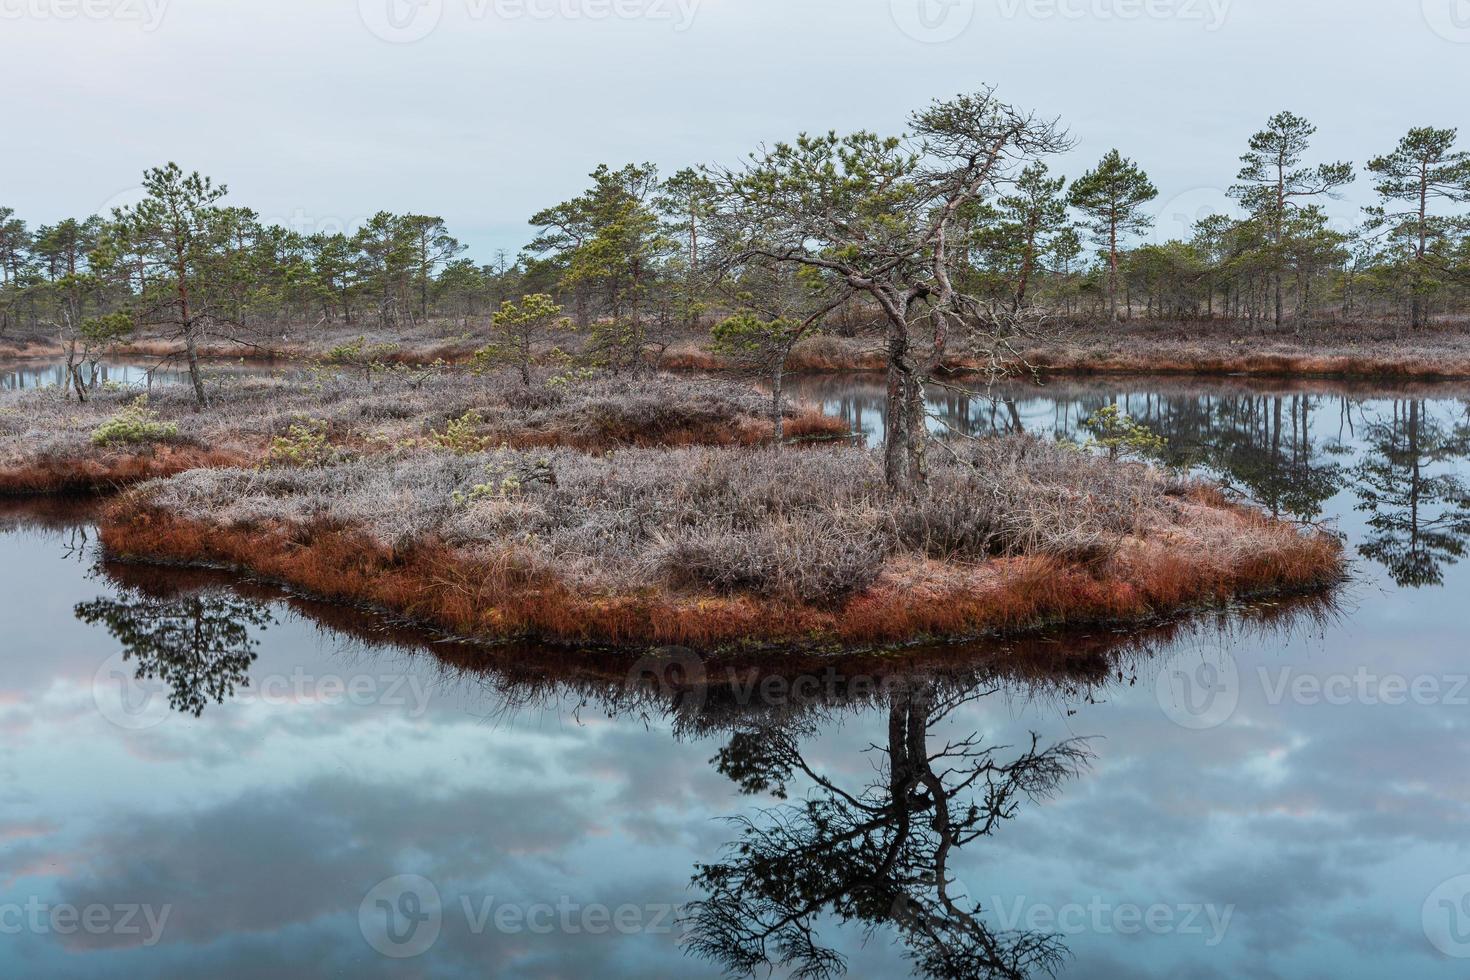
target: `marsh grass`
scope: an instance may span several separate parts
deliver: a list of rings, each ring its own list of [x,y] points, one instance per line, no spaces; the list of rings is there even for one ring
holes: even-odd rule
[[[459,454],[410,449],[319,469],[196,471],[138,488],[113,504],[103,525],[104,542],[115,555],[242,568],[328,598],[375,605],[461,635],[634,646],[681,644],[704,649],[777,644],[868,644],[1030,629],[1049,624],[1141,620],[1238,596],[1318,589],[1342,577],[1340,544],[1227,502],[1211,487],[1139,464],[1112,462],[1026,436],[976,442],[958,462],[944,462],[916,498],[894,496],[884,487],[880,460],[860,447],[835,447],[800,452],[712,447],[633,448],[595,456],[564,448]]]
[[[507,377],[444,369],[420,372],[393,372],[371,380],[356,372],[321,371],[301,378],[228,378],[210,383],[211,406],[197,412],[186,386],[156,386],[140,410],[136,390],[98,390],[83,405],[64,398],[59,388],[0,393],[0,492],[24,493],[103,488],[207,465],[320,465],[341,457],[371,455],[404,447],[438,447],[450,452],[501,446],[574,447],[590,453],[637,445],[758,445],[773,438],[767,396],[741,385],[707,378],[648,374],[601,377],[567,386],[524,385]],[[846,434],[845,424],[806,407],[790,404],[788,431],[793,436]],[[99,445],[94,435],[100,431],[109,434]]]

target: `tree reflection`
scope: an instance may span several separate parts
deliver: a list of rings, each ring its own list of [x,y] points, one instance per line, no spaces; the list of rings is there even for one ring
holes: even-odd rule
[[[267,606],[224,592],[196,593],[182,596],[158,597],[139,590],[124,590],[118,598],[102,598],[76,605],[75,617],[90,625],[102,624],[123,647],[124,660],[136,659],[138,680],[160,679],[169,689],[169,702],[172,709],[199,717],[210,702],[221,704],[239,688],[248,686],[248,670],[255,660],[258,642],[250,631],[266,629],[275,622]]]
[[[1465,555],[1466,539],[1470,534],[1470,489],[1456,474],[1428,472],[1436,465],[1457,461],[1470,454],[1470,430],[1462,423],[1447,426],[1429,415],[1421,401],[1394,402],[1391,419],[1371,422],[1365,432],[1369,453],[1354,469],[1360,501],[1357,509],[1371,515],[1367,523],[1372,532],[1359,547],[1360,554],[1385,566],[1399,586],[1418,587],[1443,584],[1443,567],[1454,564]]]
[[[849,791],[809,765],[799,748],[802,727],[737,731],[714,762],[747,793],[770,792],[784,800],[788,782],[800,777],[813,787],[804,800],[736,820],[741,836],[726,847],[720,863],[699,866],[694,881],[708,896],[688,907],[689,951],[742,975],[781,967],[806,980],[836,976],[846,971],[843,956],[821,942],[815,923],[823,914],[873,930],[888,924],[897,929],[919,973],[932,977],[1020,977],[1056,969],[1066,951],[1056,936],[1020,931],[994,931],[985,923],[980,906],[955,891],[951,862],[958,850],[996,830],[1025,801],[1047,797],[1091,760],[1085,742],[1072,740],[1043,750],[1033,735],[1031,747],[1005,760],[1003,747],[985,747],[978,734],[940,742],[935,730],[958,706],[994,690],[943,693],[932,680],[911,677],[895,683],[887,693],[887,745],[875,746],[877,777],[860,791]]]

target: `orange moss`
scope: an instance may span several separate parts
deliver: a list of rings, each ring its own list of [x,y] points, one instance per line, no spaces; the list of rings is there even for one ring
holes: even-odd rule
[[[1359,355],[1327,355],[1310,352],[1230,355],[1201,353],[1188,355],[1132,354],[1062,353],[1034,351],[1025,355],[1028,362],[1039,369],[1056,374],[1131,374],[1247,375],[1264,377],[1370,378],[1456,380],[1470,378],[1470,361],[1453,359],[1437,360],[1378,352]]]
[[[1328,536],[1302,536],[1286,525],[1271,525],[1270,545],[1240,557],[1184,549],[1169,540],[1130,540],[1115,558],[1093,566],[1051,558],[1021,557],[966,564],[911,558],[895,560],[872,586],[837,610],[743,595],[690,594],[660,588],[625,594],[597,594],[572,588],[557,572],[517,549],[458,549],[434,540],[396,551],[351,528],[276,524],[252,528],[220,526],[178,518],[132,495],[115,502],[104,514],[100,535],[110,553],[123,558],[223,566],[259,575],[327,599],[374,606],[461,635],[499,638],[524,636],[561,643],[642,646],[675,644],[706,650],[747,645],[865,645],[1027,631],[1046,626],[1143,621],[1233,597],[1312,591],[1340,581],[1344,570],[1340,544]],[[1254,511],[1190,503],[1219,526],[1223,537],[1243,523],[1271,522]]]
[[[240,452],[191,446],[158,445],[127,449],[104,450],[83,458],[48,456],[27,460],[0,468],[0,494],[24,494],[98,492],[152,479],[172,476],[191,469],[232,467],[248,465],[254,461]]]
[[[815,441],[848,438],[853,434],[849,423],[840,417],[828,415],[818,408],[805,408],[792,418],[785,420],[783,427],[786,439],[806,441]]]

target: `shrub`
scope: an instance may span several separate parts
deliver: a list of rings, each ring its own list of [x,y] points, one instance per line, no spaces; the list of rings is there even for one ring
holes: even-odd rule
[[[666,580],[673,586],[704,588],[724,593],[748,592],[771,598],[791,600],[818,605],[832,605],[870,586],[877,579],[892,548],[891,536],[884,534],[877,522],[860,516],[817,515],[814,519],[781,521],[755,529],[707,528],[690,529],[666,544],[656,559]]]
[[[1158,458],[1166,448],[1165,440],[1121,411],[1116,405],[1109,405],[1095,412],[1084,421],[1083,426],[1095,436],[1086,444],[1087,448],[1103,448],[1111,461],[1129,457]]]
[[[159,422],[157,412],[148,409],[148,395],[142,395],[94,430],[91,436],[92,444],[99,446],[110,446],[120,444],[140,444],[165,441],[177,438],[179,434],[179,425],[169,422]]]
[[[264,465],[268,468],[288,467],[305,468],[323,467],[339,461],[339,452],[329,443],[327,422],[319,420],[306,420],[291,424],[286,435],[277,437],[272,440]]]
[[[556,486],[556,478],[554,469],[549,459],[543,457],[535,460],[513,459],[505,462],[497,461],[486,466],[486,481],[472,486],[467,494],[455,493],[455,499],[461,503],[471,503],[481,501],[508,498],[520,495],[526,489],[535,485]]]
[[[388,361],[400,352],[400,346],[396,343],[369,343],[366,337],[359,336],[355,341],[337,346],[328,351],[322,359],[326,364],[351,367],[361,369],[366,380],[371,381],[374,373],[380,373],[388,369]]]
[[[432,441],[434,445],[460,455],[466,455],[483,451],[490,447],[492,440],[490,436],[483,435],[479,433],[485,424],[485,418],[481,411],[472,409],[460,417],[450,419],[444,432],[432,434]]]

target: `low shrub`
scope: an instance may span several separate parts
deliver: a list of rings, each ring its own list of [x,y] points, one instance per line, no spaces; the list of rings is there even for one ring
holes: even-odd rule
[[[286,435],[275,437],[271,442],[263,465],[268,468],[289,467],[324,467],[343,458],[343,454],[329,442],[328,427],[326,421],[309,419],[290,424]]]
[[[148,408],[148,395],[141,395],[111,418],[94,429],[91,434],[92,445],[107,447],[122,444],[143,444],[161,442],[179,438],[179,427],[175,423],[158,421],[158,413]]]

